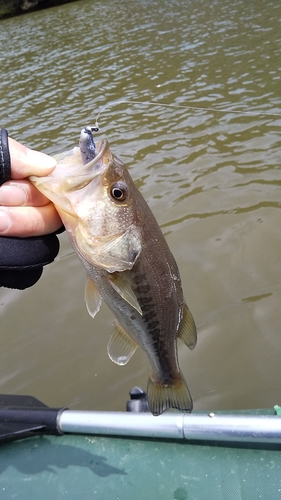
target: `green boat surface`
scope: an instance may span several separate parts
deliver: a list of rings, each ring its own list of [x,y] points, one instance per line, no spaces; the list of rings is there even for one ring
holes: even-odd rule
[[[281,442],[258,442],[225,441],[202,440],[131,437],[75,433],[60,436],[44,435],[3,443],[0,448],[0,499],[40,500],[51,499],[87,500],[94,499],[121,500],[199,500],[203,499],[228,500],[255,500],[260,499],[271,500],[281,498]],[[234,413],[243,420],[252,415],[261,417],[261,421],[271,425],[271,420],[267,417],[275,415],[274,409],[249,412],[242,411]],[[275,417],[279,425],[281,417]]]

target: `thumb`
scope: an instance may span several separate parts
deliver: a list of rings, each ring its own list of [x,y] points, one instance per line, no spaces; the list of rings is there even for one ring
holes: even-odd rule
[[[12,179],[21,179],[28,177],[32,175],[41,176],[49,175],[54,169],[56,165],[56,160],[50,156],[38,151],[33,150],[21,144],[13,139],[9,137],[9,146],[11,162],[11,175]]]

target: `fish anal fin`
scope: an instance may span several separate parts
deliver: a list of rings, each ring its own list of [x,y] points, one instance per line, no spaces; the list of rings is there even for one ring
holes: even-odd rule
[[[173,383],[165,384],[160,381],[157,382],[150,378],[149,377],[147,390],[149,407],[152,414],[158,416],[171,407],[183,412],[191,412],[193,407],[192,399],[189,390],[183,377],[180,375]]]
[[[137,299],[137,298],[129,284],[126,281],[126,280],[121,277],[120,274],[114,273],[110,275],[108,275],[108,277],[109,281],[112,286],[119,295],[128,303],[141,315],[142,315],[142,311]]]
[[[84,299],[85,299],[87,309],[89,314],[94,318],[101,306],[102,300],[96,286],[89,276],[87,276]]]
[[[197,340],[197,332],[195,323],[191,313],[187,305],[185,304],[184,304],[182,321],[181,322],[180,328],[178,334],[178,338],[180,338],[183,343],[192,350],[195,348]]]
[[[115,363],[119,365],[123,365],[127,364],[137,349],[138,345],[120,324],[116,322],[110,339],[107,348],[107,352],[110,359]]]

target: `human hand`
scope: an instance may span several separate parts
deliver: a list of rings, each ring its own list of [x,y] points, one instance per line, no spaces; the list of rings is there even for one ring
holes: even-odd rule
[[[39,279],[43,271],[43,266],[52,262],[59,252],[59,241],[55,233],[63,226],[53,204],[34,187],[28,179],[30,175],[44,176],[49,174],[54,170],[56,163],[54,159],[42,153],[30,149],[14,140],[9,138],[6,129],[0,129],[0,287],[14,288],[23,290],[35,284]]]
[[[11,180],[4,183],[0,188],[0,236],[25,237],[49,234],[59,229],[62,225],[60,218],[53,204],[42,194],[36,189],[28,179],[29,175],[44,176],[50,174],[54,169],[56,165],[55,160],[46,154],[30,149],[16,141],[8,137],[11,165]]]

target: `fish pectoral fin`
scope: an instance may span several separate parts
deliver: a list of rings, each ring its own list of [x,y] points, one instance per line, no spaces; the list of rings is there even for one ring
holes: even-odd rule
[[[184,344],[192,350],[195,348],[197,340],[197,332],[194,320],[190,311],[187,305],[185,303],[184,305],[183,312],[183,316],[181,324],[179,331],[178,336]]]
[[[108,279],[110,283],[116,292],[129,304],[141,315],[142,315],[142,311],[136,296],[130,286],[120,275],[121,274],[114,273],[108,275]]]
[[[96,265],[105,269],[110,273],[118,271],[120,272],[132,269],[141,251],[141,235],[140,230],[137,226],[131,225],[122,235],[114,235],[101,246],[99,248],[95,248],[93,254],[91,257],[95,264]]]
[[[102,300],[96,286],[92,280],[88,275],[87,278],[84,298],[85,300],[87,309],[89,314],[94,318],[101,306]]]
[[[138,345],[120,324],[116,322],[114,329],[108,344],[107,350],[109,358],[115,363],[119,365],[123,365],[127,364],[137,349]]]

